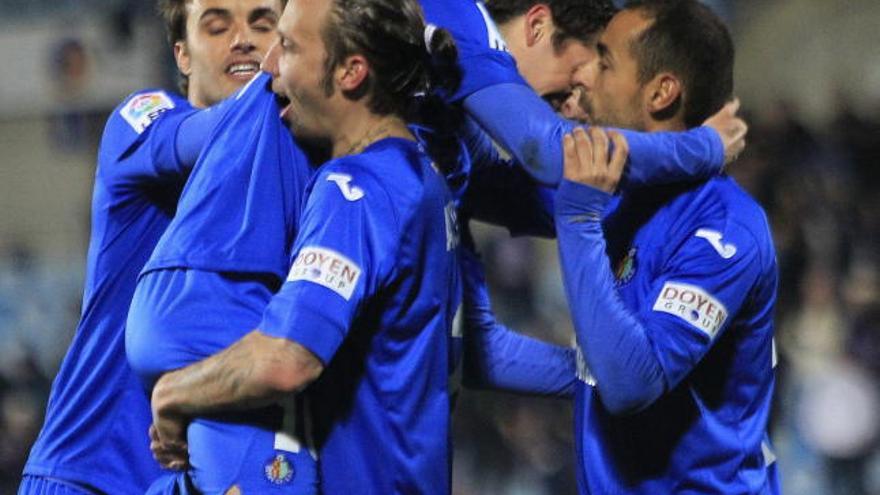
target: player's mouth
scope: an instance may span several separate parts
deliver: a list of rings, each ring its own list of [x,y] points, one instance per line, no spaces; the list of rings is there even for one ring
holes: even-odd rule
[[[230,64],[226,69],[226,73],[235,79],[246,82],[253,78],[260,70],[260,64],[256,61],[249,61],[247,62],[238,62]]]
[[[281,119],[289,123],[291,115],[291,100],[285,96],[277,93],[276,92],[275,96],[278,106],[281,110],[279,115]]]

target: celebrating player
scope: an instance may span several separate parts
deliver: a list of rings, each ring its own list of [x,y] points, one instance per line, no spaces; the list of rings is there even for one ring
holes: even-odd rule
[[[161,373],[183,367],[220,351],[257,326],[266,306],[286,275],[290,249],[300,221],[301,206],[312,169],[304,153],[295,142],[282,119],[269,74],[260,73],[228,103],[213,111],[223,113],[203,150],[180,197],[177,212],[142,271],[132,301],[126,331],[126,351],[133,370],[141,377],[148,393]],[[181,438],[187,425],[191,466],[188,476],[171,475],[154,484],[154,492],[173,493],[190,483],[202,493],[222,493],[235,483],[246,492],[270,493],[281,488],[302,495],[317,493],[316,461],[308,448],[298,403],[292,398],[289,404],[256,403],[249,412],[228,411],[222,416],[199,418],[191,423],[164,421],[159,426],[165,434],[173,426]],[[276,469],[278,476],[266,476],[265,469]]]
[[[777,277],[773,246],[765,213],[730,177],[720,176],[706,181],[623,192],[617,203],[611,202],[625,162],[625,146],[619,135],[611,134],[617,150],[609,153],[609,139],[599,130],[579,131],[565,138],[565,180],[558,190],[556,213],[563,276],[584,363],[576,396],[576,436],[580,493],[658,494],[711,493],[775,494],[779,491],[772,454],[765,433],[774,382],[772,340]],[[597,65],[581,79],[584,108],[594,123],[654,132],[693,128],[732,97],[734,47],[725,25],[706,7],[695,0],[633,2],[615,16],[600,38]]]
[[[148,90],[131,95],[110,115],[100,147],[92,207],[92,226],[82,312],[76,334],[53,385],[43,428],[30,453],[19,494],[84,493],[142,494],[161,472],[151,456],[144,432],[150,424],[150,409],[142,388],[126,363],[123,341],[124,324],[138,274],[173,215],[179,193],[196,156],[206,133],[213,127],[215,112],[202,112],[194,108],[215,104],[252,78],[275,36],[275,28],[282,4],[276,0],[171,0],[161,3],[178,66],[186,81],[188,102],[166,91]],[[178,130],[193,140],[178,137]]]
[[[428,18],[450,28],[460,48],[464,82],[458,94],[467,110],[520,160],[502,160],[482,131],[471,122],[465,136],[473,156],[470,184],[458,215],[465,233],[470,217],[505,226],[514,235],[554,236],[552,190],[536,187],[533,177],[553,184],[561,175],[562,155],[558,134],[574,125],[556,116],[528,85],[547,91],[556,91],[569,85],[570,75],[579,62],[595,55],[594,41],[615,10],[608,0],[553,0],[545,2],[508,0],[492,0],[487,7],[470,1],[422,0]],[[571,390],[563,379],[564,368],[550,364],[567,355],[559,349],[520,338],[496,322],[489,307],[487,290],[482,280],[482,269],[473,252],[464,252],[465,307],[466,311],[464,384],[472,387],[501,389],[517,392],[565,395]],[[707,178],[719,170],[725,158],[743,147],[744,123],[727,107],[708,122],[725,137],[726,150],[716,144],[718,134],[707,127],[685,133],[627,134],[634,148],[625,186],[632,186]],[[497,29],[492,18],[502,21]],[[517,73],[517,66],[525,76],[526,81]]]
[[[298,140],[330,143],[333,158],[312,179],[293,248],[294,260],[281,291],[273,298],[259,327],[222,352],[180,371],[168,372],[157,382],[153,394],[157,443],[166,445],[180,435],[179,418],[197,417],[187,431],[191,460],[196,469],[192,482],[202,491],[223,492],[233,486],[245,492],[270,493],[269,481],[277,484],[276,490],[290,490],[298,473],[286,468],[280,477],[275,466],[290,466],[287,455],[267,446],[271,459],[235,456],[244,462],[225,472],[208,474],[212,484],[200,487],[202,468],[223,469],[222,463],[196,467],[199,452],[221,445],[239,446],[237,439],[253,416],[228,416],[229,411],[270,404],[320,378],[310,389],[312,425],[320,456],[322,493],[448,493],[448,337],[457,302],[456,233],[452,198],[440,169],[425,155],[422,131],[405,126],[419,94],[431,89],[454,91],[455,47],[444,30],[426,31],[416,2],[397,0],[299,0],[288,4],[279,26],[281,41],[272,51],[264,67],[273,73],[275,90],[291,101],[284,111]],[[138,343],[133,362],[150,363],[149,335],[171,321],[146,318],[151,306],[136,298],[130,318],[129,339]],[[172,335],[178,328],[169,325],[160,336],[173,339],[179,359],[165,360],[166,372],[196,347]],[[178,286],[187,291],[187,278],[206,267],[165,274],[179,279]],[[251,214],[273,214],[258,203],[231,209]],[[152,274],[148,272],[139,288],[150,299]],[[170,301],[177,299],[167,284],[161,284]],[[217,271],[199,276],[230,277]],[[251,276],[236,269],[235,279]],[[147,374],[157,371],[136,365]]]
[[[461,101],[465,109],[490,136],[510,153],[536,180],[549,185],[556,185],[562,176],[561,136],[572,129],[574,124],[558,116],[530,85],[545,91],[559,91],[567,86],[558,74],[571,73],[590,53],[589,42],[613,9],[608,0],[551,0],[544,2],[508,0],[492,0],[487,7],[507,19],[502,29],[498,29],[485,7],[470,0],[422,0],[427,20],[448,29],[457,40],[463,72],[463,84],[452,101]],[[744,145],[745,124],[726,108],[703,126],[676,133],[644,133],[621,131],[628,141],[630,150],[624,184],[637,186],[653,183],[711,177],[720,171],[724,163],[740,152]],[[540,78],[544,70],[556,75],[547,79]],[[510,54],[502,32],[511,38]],[[524,80],[517,70],[518,65],[529,80]]]

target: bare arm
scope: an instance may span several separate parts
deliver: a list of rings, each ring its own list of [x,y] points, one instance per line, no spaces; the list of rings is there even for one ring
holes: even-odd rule
[[[321,362],[309,351],[297,343],[287,339],[267,336],[258,330],[254,330],[225,350],[190,366],[165,374],[157,383],[152,394],[152,405],[154,413],[190,416],[209,414],[221,411],[249,409],[271,404],[287,393],[299,391],[319,376],[323,369]]]
[[[222,411],[251,409],[271,404],[287,394],[301,390],[318,377],[324,369],[321,361],[308,350],[292,340],[267,336],[258,330],[254,330],[223,351],[192,365],[163,375],[153,389],[151,403],[154,423],[151,432],[152,448],[158,461],[166,467],[182,468],[185,464],[185,426],[190,418]]]

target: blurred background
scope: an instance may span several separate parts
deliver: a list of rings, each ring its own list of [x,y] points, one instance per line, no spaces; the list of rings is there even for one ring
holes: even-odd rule
[[[880,38],[880,3],[875,0],[720,0],[709,3],[729,21],[738,46],[737,90],[750,123],[749,147],[729,172],[764,205],[772,222],[781,272],[780,296],[777,311],[778,383],[772,429],[787,494],[880,494],[880,299],[878,295],[880,251]],[[40,426],[50,385],[78,319],[89,226],[89,207],[97,142],[107,114],[129,92],[148,86],[175,88],[175,69],[151,0],[0,0],[0,113],[0,493],[14,493],[30,445]],[[518,398],[492,393],[464,391],[455,414],[455,494],[545,495],[574,493],[571,407],[562,400]],[[504,231],[482,226],[476,229],[485,259],[494,303],[501,321],[519,331],[566,345],[572,339],[553,242],[509,238]]]

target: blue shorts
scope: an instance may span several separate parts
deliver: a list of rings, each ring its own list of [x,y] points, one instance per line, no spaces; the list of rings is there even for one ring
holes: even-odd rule
[[[126,352],[133,369],[149,389],[162,373],[191,364],[223,350],[252,330],[260,323],[263,311],[273,294],[271,284],[257,277],[186,269],[154,270],[142,275],[135,292],[126,328]],[[233,486],[238,486],[244,494],[280,493],[309,495],[317,493],[317,467],[315,457],[305,440],[309,421],[298,405],[304,400],[297,395],[285,403],[258,410],[195,418],[187,428],[190,468],[185,476],[161,478],[151,489],[153,493],[176,493],[186,489],[186,481],[203,494],[223,494]]]
[[[98,495],[100,492],[96,490],[90,490],[77,484],[54,478],[40,476],[26,475],[23,478],[18,490],[18,495]]]

